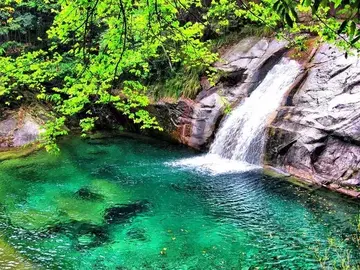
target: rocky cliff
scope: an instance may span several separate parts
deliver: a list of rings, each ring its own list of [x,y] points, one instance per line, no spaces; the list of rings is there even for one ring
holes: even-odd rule
[[[328,45],[310,47],[306,59],[299,60],[304,67],[304,71],[284,97],[284,102],[268,125],[266,147],[264,155],[264,164],[272,167],[310,182],[335,188],[342,186],[360,187],[360,68],[359,59],[355,56],[345,58],[345,54]],[[159,117],[160,121],[165,127],[167,133],[180,142],[197,149],[207,149],[221,120],[225,116],[224,111],[227,103],[234,107],[250,94],[264,78],[266,74],[282,57],[291,55],[291,50],[287,49],[285,43],[272,40],[253,38],[247,38],[225,50],[219,62],[215,65],[220,71],[222,75],[215,87],[208,87],[205,82],[202,91],[195,100],[180,99],[176,104],[160,103],[155,105],[155,112]]]
[[[213,138],[215,130],[224,115],[224,111],[227,106],[235,106],[240,103],[243,98],[249,96],[253,90],[257,87],[264,78],[269,70],[280,60],[282,55],[287,51],[286,43],[270,40],[251,37],[242,40],[238,43],[225,50],[221,57],[221,60],[215,64],[221,75],[215,86],[210,87],[206,80],[202,84],[202,90],[194,101],[187,99],[180,99],[177,103],[173,104],[162,102],[155,104],[152,111],[157,117],[160,123],[165,129],[166,133],[170,134],[173,138],[182,143],[201,150],[208,147]]]
[[[301,83],[293,96],[289,98],[279,110],[276,117],[269,127],[267,144],[265,156],[265,163],[283,170],[294,175],[322,185],[343,186],[360,186],[360,70],[359,58],[353,57],[345,58],[344,54],[328,45],[322,45],[312,60]]]

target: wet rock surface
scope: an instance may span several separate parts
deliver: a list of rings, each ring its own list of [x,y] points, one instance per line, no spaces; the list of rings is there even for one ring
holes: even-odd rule
[[[146,230],[142,228],[133,228],[128,231],[127,231],[126,235],[130,240],[137,241],[147,241]]]
[[[316,45],[313,41],[307,61],[298,60],[304,67],[304,71],[285,96],[283,106],[279,108],[274,119],[270,120],[267,129],[267,139],[264,157],[264,163],[288,174],[302,178],[321,185],[335,184],[343,187],[360,188],[360,65],[356,56],[345,57],[344,53],[326,44],[321,45],[316,51]],[[213,140],[215,132],[226,115],[224,111],[227,106],[235,107],[243,101],[261,82],[269,71],[284,55],[291,56],[291,50],[286,49],[286,44],[278,41],[250,37],[242,40],[230,47],[222,53],[221,60],[214,66],[219,70],[221,75],[215,86],[211,87],[204,77],[201,82],[203,90],[198,94],[195,100],[181,99],[176,103],[161,102],[155,105],[153,113],[157,116],[166,133],[179,142],[201,150],[206,150]]]
[[[275,119],[268,129],[268,139],[265,157],[265,163],[279,168],[294,175],[304,178],[323,185],[334,183],[344,186],[360,187],[360,65],[357,57],[353,56],[346,59],[343,53],[327,45],[322,45],[316,54],[309,67],[308,74],[292,99],[289,106],[281,107]]]
[[[232,106],[236,105],[253,91],[266,75],[269,70],[279,61],[281,57],[287,50],[284,42],[280,42],[271,40],[252,37],[244,39],[230,47],[222,54],[221,59],[215,66],[222,75],[216,85],[211,88],[204,78],[202,85],[203,89],[194,101],[182,98],[177,103],[159,102],[151,107],[151,111],[157,118],[167,134],[172,138],[179,142],[201,150],[206,149],[212,141],[215,131],[223,117],[226,106]]]

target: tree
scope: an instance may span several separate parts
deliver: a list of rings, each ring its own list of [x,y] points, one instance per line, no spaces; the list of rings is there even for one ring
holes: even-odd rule
[[[5,106],[9,107],[21,104],[30,96],[51,105],[53,109],[54,121],[48,124],[44,139],[48,150],[58,150],[55,142],[57,136],[65,134],[63,127],[69,119],[76,119],[84,133],[89,132],[96,123],[104,107],[111,106],[143,128],[161,129],[155,118],[150,115],[146,109],[149,103],[148,86],[158,79],[165,80],[179,72],[190,73],[195,70],[195,75],[206,74],[211,78],[215,73],[212,63],[217,60],[217,54],[213,50],[212,39],[221,37],[246,25],[271,29],[283,38],[291,39],[294,34],[314,34],[328,42],[332,42],[349,51],[353,48],[357,48],[360,34],[357,28],[358,12],[353,9],[359,6],[358,1],[310,1],[270,0],[251,2],[236,0],[203,1],[198,0],[6,0],[0,6],[0,39],[5,40],[0,47],[0,102]],[[14,46],[16,53],[8,47],[9,42],[18,42]],[[312,17],[309,22],[299,19],[303,15]],[[42,27],[37,27],[39,20],[48,22]]]

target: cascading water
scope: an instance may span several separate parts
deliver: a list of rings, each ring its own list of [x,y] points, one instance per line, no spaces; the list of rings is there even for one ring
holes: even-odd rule
[[[301,69],[299,64],[295,61],[284,58],[271,69],[258,87],[234,110],[230,114],[221,125],[208,154],[201,157],[186,159],[172,163],[176,166],[195,167],[200,170],[204,169],[209,170],[214,173],[220,173],[249,170],[258,167],[261,163],[261,156],[263,152],[265,137],[265,130],[266,124],[270,116],[279,106],[285,93],[295,80]]]
[[[235,109],[226,119],[220,128],[210,149],[210,154],[216,154],[224,158],[246,162],[260,166],[264,143],[264,135],[266,123],[269,117],[277,108],[280,104],[285,93],[294,81],[300,70],[299,64],[295,61],[286,59],[282,59],[279,63],[272,68],[263,81],[246,100]]]

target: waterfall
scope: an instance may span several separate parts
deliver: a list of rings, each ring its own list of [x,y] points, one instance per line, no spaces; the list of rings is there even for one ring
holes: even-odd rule
[[[257,168],[261,165],[261,158],[263,151],[265,140],[265,129],[270,116],[280,105],[284,95],[291,85],[295,80],[301,69],[300,65],[295,61],[284,58],[270,70],[264,79],[255,90],[251,93],[250,97],[244,99],[242,103],[237,107],[225,118],[218,131],[207,155],[173,162],[171,165],[175,166],[190,167],[215,173],[223,173],[245,171]]]
[[[263,150],[265,139],[265,127],[270,115],[277,109],[281,102],[284,95],[299,73],[300,67],[296,61],[286,59],[282,59],[279,63],[272,68],[259,86],[255,89],[251,95],[247,98],[235,109],[231,113],[225,120],[217,133],[214,141],[210,148],[210,154],[216,154],[227,159],[237,160],[257,165],[261,165],[261,157]]]

